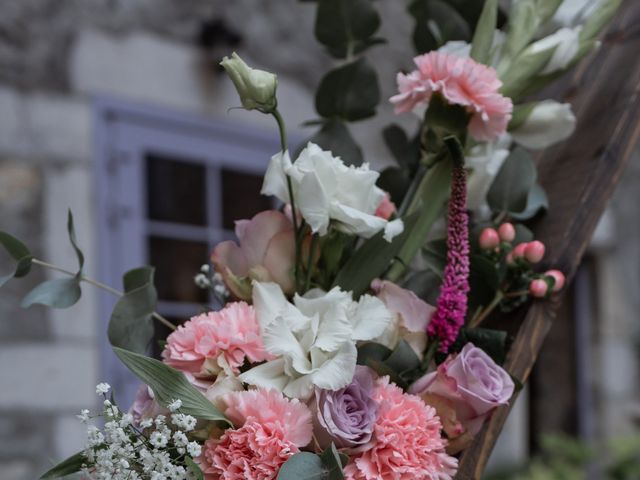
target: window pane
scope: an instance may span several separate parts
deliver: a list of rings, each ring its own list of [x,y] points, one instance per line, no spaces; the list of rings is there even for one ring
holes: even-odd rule
[[[234,222],[237,220],[250,218],[259,212],[265,210],[272,208],[271,198],[260,194],[263,180],[263,176],[225,169],[221,170],[222,206],[223,229],[234,230]]]
[[[147,201],[149,218],[155,220],[198,225],[206,225],[206,173],[205,166],[186,162],[180,159],[173,159],[153,154],[146,155],[148,197]]]
[[[207,262],[209,252],[207,243],[171,239],[156,237],[149,237],[149,262],[156,267],[155,280],[158,296],[162,300],[202,303],[208,303],[208,292],[197,287],[194,282],[194,277],[199,271],[202,264]]]

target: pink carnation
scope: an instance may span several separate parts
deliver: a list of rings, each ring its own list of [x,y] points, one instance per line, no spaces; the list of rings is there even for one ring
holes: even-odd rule
[[[236,425],[242,425],[249,421],[256,421],[272,430],[278,430],[284,432],[286,438],[299,447],[307,445],[311,440],[312,435],[311,414],[307,406],[296,399],[288,399],[276,390],[260,389],[256,390],[228,393],[221,398],[226,405],[223,413]]]
[[[445,453],[446,441],[441,435],[442,424],[434,409],[424,404],[419,397],[403,393],[399,387],[389,383],[389,377],[381,377],[378,382],[373,398],[379,403],[379,416],[374,428],[374,439],[369,449],[354,458],[345,469],[346,478],[350,480],[371,480],[375,479],[392,480],[451,480],[457,471],[457,460]]]
[[[295,399],[289,400],[276,390],[262,390],[235,392],[226,395],[222,398],[227,405],[224,413],[240,428],[234,429],[227,429],[220,439],[211,438],[205,442],[202,454],[197,460],[205,474],[206,480],[268,480],[275,479],[282,465],[294,454],[311,441],[312,435],[311,413],[306,405]]]
[[[170,366],[199,378],[209,378],[218,374],[225,362],[236,374],[246,358],[252,362],[259,362],[271,358],[264,349],[254,308],[244,302],[235,302],[216,312],[210,312],[194,317],[168,336],[166,345],[162,355],[164,362]]]
[[[505,132],[511,117],[513,106],[511,99],[500,94],[499,90],[502,85],[494,69],[468,58],[458,57],[451,54],[436,51],[415,57],[414,61],[418,69],[407,74],[399,73],[397,77],[399,92],[389,100],[395,104],[396,113],[409,112],[419,105],[428,105],[434,93],[439,92],[449,103],[463,106],[472,114],[468,129],[474,138],[481,141],[493,140]]]

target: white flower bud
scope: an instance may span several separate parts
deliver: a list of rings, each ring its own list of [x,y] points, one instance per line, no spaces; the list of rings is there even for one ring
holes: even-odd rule
[[[521,125],[514,129],[511,133],[513,140],[523,146],[534,150],[546,148],[569,137],[575,131],[576,119],[571,109],[571,105],[567,103],[563,104],[550,100],[546,100],[535,105],[526,119]]]
[[[241,102],[244,108],[248,110],[256,109],[264,113],[271,113],[275,110],[277,103],[276,97],[277,79],[276,75],[265,71],[251,68],[234,52],[231,57],[225,57],[220,63],[226,71],[233,82],[240,97]]]

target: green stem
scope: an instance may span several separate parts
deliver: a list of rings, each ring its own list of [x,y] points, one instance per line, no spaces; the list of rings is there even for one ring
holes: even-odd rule
[[[494,298],[491,303],[487,306],[481,314],[470,323],[469,328],[477,328],[492,312],[500,303],[505,297],[504,293],[500,289],[496,294]]]
[[[80,276],[79,280],[92,285],[119,297],[123,297],[124,293],[100,282],[85,276]],[[75,277],[76,273],[70,271],[44,261],[34,258],[31,263],[74,277]],[[174,325],[158,313],[154,311],[151,315],[161,323],[172,330],[176,330],[176,326]]]
[[[305,292],[309,290],[310,286],[311,277],[313,264],[313,261],[317,247],[319,238],[319,234],[312,235],[312,240],[309,252],[307,263],[306,275],[305,284]]]
[[[286,177],[290,203],[292,214],[292,219],[295,235],[296,242],[295,263],[294,271],[296,290],[299,285],[299,277],[300,271],[299,266],[301,262],[301,247],[297,239],[299,238],[300,232],[297,218],[297,214],[291,179],[289,175],[285,173]],[[288,148],[286,131],[286,127],[283,119],[279,111],[276,109],[271,113],[277,122],[280,134],[281,148],[283,156],[287,152]]]
[[[427,371],[431,362],[436,354],[439,343],[438,340],[433,340],[429,345],[424,355],[422,363],[422,367],[423,371]]]

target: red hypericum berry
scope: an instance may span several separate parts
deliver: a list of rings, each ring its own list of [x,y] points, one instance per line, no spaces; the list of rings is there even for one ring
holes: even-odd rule
[[[537,279],[532,281],[529,285],[529,291],[532,296],[538,298],[542,298],[546,296],[548,289],[548,283],[541,279]]]
[[[479,237],[479,246],[484,250],[489,250],[493,249],[499,245],[500,239],[498,233],[495,229],[491,228],[484,228]]]
[[[555,281],[554,285],[552,289],[553,292],[557,292],[559,291],[564,287],[565,283],[565,277],[563,273],[558,270],[550,270],[546,272],[545,271],[545,275],[553,277]]]
[[[528,244],[526,243],[519,243],[512,251],[513,257],[515,258],[519,258],[524,256],[525,255],[525,251]]]
[[[524,253],[526,260],[533,264],[540,262],[544,256],[545,252],[545,247],[543,243],[537,240],[529,243],[526,246]]]
[[[514,226],[510,223],[504,223],[499,226],[498,231],[499,236],[502,241],[510,243],[515,239],[516,233]]]

